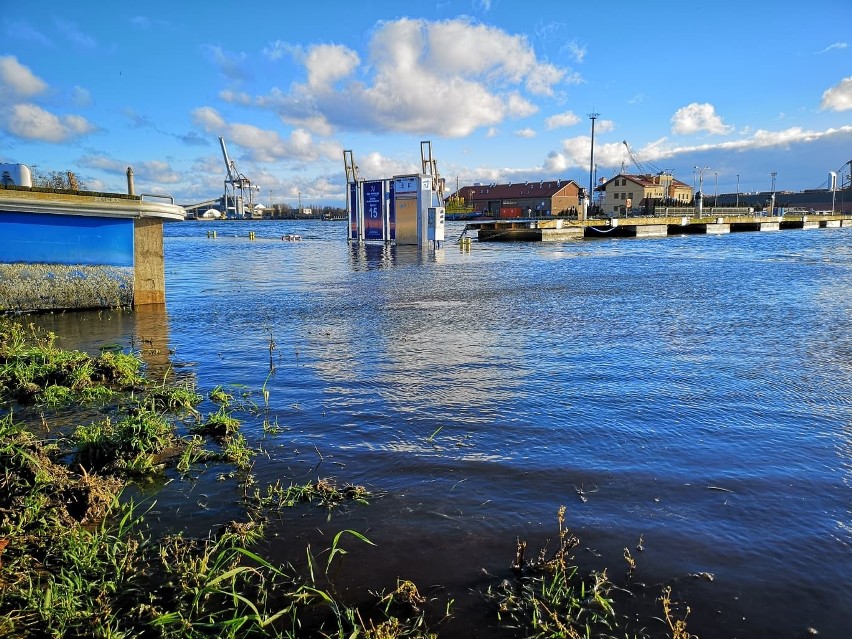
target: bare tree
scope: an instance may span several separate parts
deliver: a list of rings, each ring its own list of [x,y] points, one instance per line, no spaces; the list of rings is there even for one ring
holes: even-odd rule
[[[61,172],[59,171],[52,171],[48,173],[44,173],[36,170],[32,174],[32,182],[33,186],[44,188],[71,190],[86,190],[85,183],[78,178],[74,172],[70,171]]]

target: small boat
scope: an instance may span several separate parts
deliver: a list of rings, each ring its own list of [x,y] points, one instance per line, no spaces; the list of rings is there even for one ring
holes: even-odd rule
[[[301,241],[302,238],[301,235],[295,234],[287,234],[282,236],[282,240],[287,241]]]

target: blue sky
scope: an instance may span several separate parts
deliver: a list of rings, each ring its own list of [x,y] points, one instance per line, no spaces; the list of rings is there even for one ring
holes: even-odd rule
[[[226,170],[217,138],[222,135],[239,170],[260,187],[260,201],[344,205],[343,149],[351,149],[363,178],[378,178],[419,171],[421,140],[429,140],[447,185],[563,178],[589,185],[590,113],[596,112],[595,143],[596,177],[609,177],[621,171],[638,172],[622,141],[649,170],[667,170],[692,185],[696,166],[704,168],[704,192],[769,190],[773,171],[779,191],[824,187],[829,173],[852,159],[852,4],[849,0],[775,1],[595,2],[506,0],[329,2],[180,2],[36,2],[9,4],[4,0],[0,45],[0,162],[34,164],[40,172],[74,170],[90,188],[124,192],[126,167],[133,166],[138,191],[172,194],[186,205],[221,195]]]

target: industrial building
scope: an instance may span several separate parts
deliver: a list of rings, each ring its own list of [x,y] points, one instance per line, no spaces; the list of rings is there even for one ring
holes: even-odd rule
[[[559,180],[510,183],[506,184],[478,184],[462,187],[447,200],[460,203],[477,213],[494,217],[505,218],[539,217],[555,215],[568,216],[582,214],[585,191],[574,180]]]

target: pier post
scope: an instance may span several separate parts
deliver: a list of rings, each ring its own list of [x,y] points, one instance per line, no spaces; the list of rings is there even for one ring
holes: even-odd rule
[[[137,218],[134,224],[134,287],[133,306],[165,303],[164,245],[163,240],[163,220],[158,218]]]

